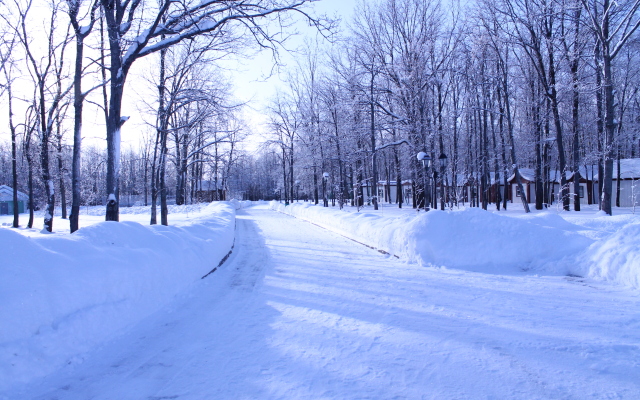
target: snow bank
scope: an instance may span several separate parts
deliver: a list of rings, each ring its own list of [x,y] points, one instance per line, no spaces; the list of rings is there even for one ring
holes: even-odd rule
[[[236,210],[244,208],[253,206],[257,204],[259,204],[259,202],[255,202],[247,200],[241,200],[233,199],[229,201],[236,209]]]
[[[584,274],[595,279],[610,280],[636,289],[640,289],[640,224],[636,223],[622,227],[619,231],[612,234],[608,237],[591,245],[584,256],[580,258],[581,263],[584,267]]]
[[[0,228],[0,240],[3,250],[3,259],[0,273],[0,389],[12,382],[26,382],[37,376],[47,374],[62,364],[81,361],[81,354],[112,336],[118,331],[154,312],[173,297],[215,267],[229,251],[233,243],[235,224],[235,208],[226,203],[212,203],[190,218],[190,222],[181,226],[145,226],[135,222],[103,222],[81,229],[72,235],[58,236],[26,237],[12,229]]]
[[[308,204],[295,204],[288,206],[273,202],[271,208],[311,222],[373,247],[421,265],[442,266],[491,273],[518,273],[524,271],[531,271],[558,274],[567,274],[572,263],[568,263],[566,259],[575,259],[576,255],[592,244],[592,240],[578,233],[581,228],[555,216],[543,216],[530,220],[508,217],[473,208],[450,211],[434,210],[414,216],[392,218],[366,213],[347,213]]]

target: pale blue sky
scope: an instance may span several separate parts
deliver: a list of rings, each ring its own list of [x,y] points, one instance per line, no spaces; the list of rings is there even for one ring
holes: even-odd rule
[[[287,66],[295,65],[294,55],[283,51],[281,55],[281,61],[286,65],[270,77],[268,76],[273,66],[273,61],[269,52],[263,52],[250,59],[246,59],[239,63],[238,72],[234,74],[234,85],[236,89],[236,96],[243,101],[251,101],[250,105],[245,112],[245,116],[254,133],[264,133],[266,118],[263,110],[274,96],[278,87],[286,87],[285,78]],[[358,0],[320,0],[312,4],[317,14],[325,14],[330,17],[338,16],[342,21],[341,26],[345,25],[350,19]],[[296,37],[291,38],[286,47],[293,49],[303,44],[306,37],[316,37],[317,31],[313,28],[309,28],[305,22],[299,22],[295,28],[301,33]]]

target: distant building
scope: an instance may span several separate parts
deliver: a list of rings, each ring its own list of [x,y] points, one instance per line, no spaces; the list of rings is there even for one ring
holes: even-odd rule
[[[630,207],[640,205],[640,158],[634,159],[620,159],[620,207]],[[618,168],[616,160],[613,161],[613,167],[612,203],[614,207],[617,202]],[[593,180],[595,181],[596,193],[598,193],[598,185],[600,185],[600,180],[596,171]]]
[[[580,167],[580,172],[579,193],[580,205],[592,204],[594,198],[593,193],[594,189],[593,180],[587,177],[592,176],[584,167]],[[523,188],[527,199],[529,203],[536,203],[535,182],[535,170],[522,167],[519,171],[522,179]],[[552,184],[551,191],[551,203],[558,202],[561,194],[561,174],[559,170],[550,171],[550,180]],[[513,203],[515,198],[518,203],[520,196],[514,173],[507,179],[510,186],[508,193],[508,199]],[[573,205],[573,194],[574,189],[573,180],[574,176],[573,172],[567,172],[566,175],[569,196]]]
[[[378,202],[394,203],[397,204],[397,181],[392,181],[380,180],[377,185],[378,195]],[[402,195],[404,204],[410,204],[412,199],[412,180],[403,180],[401,183]],[[370,182],[366,181],[361,184],[365,198],[366,196],[365,202],[369,202],[373,196],[372,189]],[[355,184],[353,193],[355,202],[358,195],[357,186]]]
[[[195,202],[203,202],[222,201],[226,200],[227,195],[226,190],[223,185],[221,181],[209,180],[203,180],[196,182],[195,193]]]
[[[13,214],[13,189],[6,185],[0,185],[0,215],[8,215]],[[28,195],[18,191],[18,207],[19,213],[24,213],[26,208],[25,206],[28,202]]]

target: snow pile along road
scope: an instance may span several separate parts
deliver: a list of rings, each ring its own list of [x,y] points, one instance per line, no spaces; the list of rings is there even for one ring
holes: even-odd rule
[[[480,272],[507,274],[520,273],[524,271],[539,273],[560,274],[575,273],[577,255],[592,244],[593,240],[577,232],[583,229],[560,218],[539,218],[530,220],[499,215],[476,208],[469,208],[452,211],[434,210],[414,216],[392,218],[366,213],[347,213],[308,204],[294,204],[287,206],[273,201],[271,207],[276,210],[308,221],[404,259],[424,265],[470,270]]]
[[[584,274],[593,278],[614,281],[623,285],[635,288],[640,290],[640,224],[635,223],[626,226],[604,239],[593,244],[581,259],[585,268]]]
[[[28,238],[11,229],[0,228],[0,241],[3,247],[3,259],[0,276],[0,390],[8,382],[25,382],[53,371],[64,363],[82,362],[81,354],[112,336],[118,331],[154,312],[180,292],[214,268],[233,246],[235,223],[235,208],[226,203],[212,203],[181,226],[145,226],[135,222],[103,222],[81,229],[72,235],[60,236],[56,235]]]

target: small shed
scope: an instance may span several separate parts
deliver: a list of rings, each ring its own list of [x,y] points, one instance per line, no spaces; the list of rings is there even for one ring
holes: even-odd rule
[[[203,180],[196,182],[195,193],[195,197],[197,202],[209,202],[221,200],[222,201],[226,200],[226,191],[223,184],[220,180]]]
[[[525,168],[519,168],[519,172],[521,177],[521,182],[523,186],[528,203],[535,203],[535,172],[533,169]],[[510,190],[508,191],[509,197],[508,197],[511,202],[514,202],[514,200],[518,201],[521,196],[515,177],[515,173],[512,173],[510,177],[507,180],[510,186]]]
[[[13,214],[13,189],[6,185],[0,185],[0,215],[8,215]],[[19,213],[24,213],[26,208],[25,206],[28,202],[28,195],[18,191],[18,207]]]
[[[390,181],[382,180],[378,182],[378,190],[379,192],[378,196],[379,200],[389,203],[398,203],[397,198],[397,181],[394,180]],[[403,196],[403,203],[409,204],[412,198],[412,180],[402,180],[401,185]]]
[[[584,167],[580,167],[579,196],[580,204],[584,205],[593,203],[594,196],[593,195],[593,179],[589,178],[590,174],[588,169]],[[554,201],[560,201],[558,198],[561,192],[561,175],[559,171],[551,171],[553,184],[553,192],[555,197]],[[574,181],[575,173],[571,172],[567,172],[566,175],[571,202],[573,205],[574,185]]]
[[[456,182],[456,194],[458,201],[463,203],[476,201],[480,202],[482,200],[481,177],[479,173],[474,173],[473,175],[463,174],[458,174]],[[500,199],[504,198],[505,192],[503,181],[504,176],[500,176],[500,179],[496,179],[496,173],[491,170],[488,174],[488,178],[486,192],[487,199],[489,203],[496,203],[498,197],[498,193],[500,193]],[[448,189],[450,194],[451,196],[451,189]]]
[[[378,202],[397,203],[397,181],[393,180],[393,181],[380,180],[377,185],[378,195]],[[412,180],[401,180],[401,185],[403,196],[403,204],[410,204],[412,199]],[[365,180],[361,185],[367,198],[372,197],[370,182]],[[354,189],[353,193],[355,201],[358,194],[357,191],[357,185],[354,185]]]

